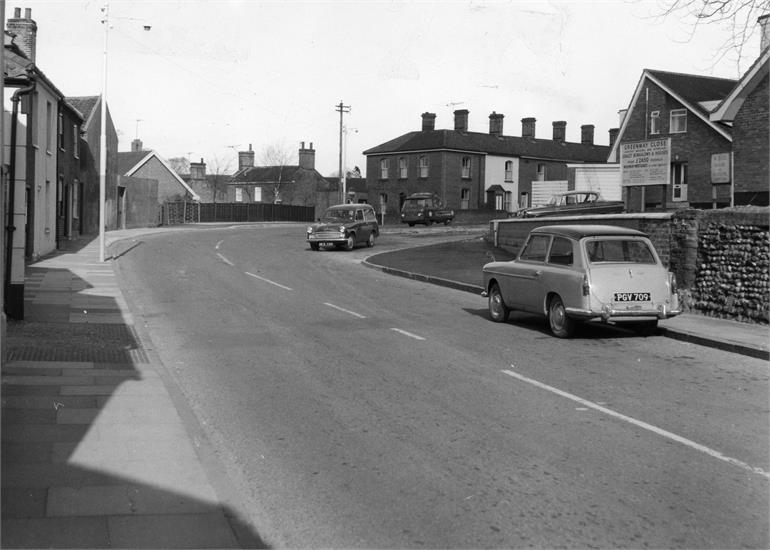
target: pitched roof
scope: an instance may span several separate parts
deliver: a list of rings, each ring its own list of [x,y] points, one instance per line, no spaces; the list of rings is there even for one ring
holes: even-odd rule
[[[90,121],[95,112],[95,110],[100,101],[100,96],[83,96],[79,97],[66,97],[65,101],[82,114],[87,123]]]
[[[200,197],[180,176],[168,163],[166,160],[161,157],[154,151],[133,151],[129,152],[118,152],[118,173],[125,176],[131,176],[135,173],[152,158],[156,158],[178,182],[192,196],[193,200],[199,201]]]
[[[233,175],[232,183],[275,183],[279,182],[286,183],[296,180],[297,172],[302,169],[297,165],[286,165],[282,166],[271,166],[247,167]]]
[[[618,149],[630,120],[633,109],[642,98],[642,93],[645,89],[645,82],[649,81],[656,85],[715,130],[719,134],[729,141],[733,140],[728,126],[709,120],[709,113],[718,102],[723,100],[730,92],[736,84],[737,80],[645,69],[642,73],[629,105],[628,112],[624,118],[617,137],[609,153],[608,162],[616,162]]]
[[[394,139],[364,151],[363,155],[370,155],[441,150],[451,150],[475,153],[559,160],[594,162],[605,162],[609,146],[593,145],[558,141],[547,139],[504,136],[475,132],[463,132],[455,130],[429,130],[410,132]]]
[[[748,95],[752,93],[762,80],[768,76],[770,64],[770,47],[764,50],[731,91],[718,106],[714,109],[710,115],[710,120],[715,121],[732,121]]]

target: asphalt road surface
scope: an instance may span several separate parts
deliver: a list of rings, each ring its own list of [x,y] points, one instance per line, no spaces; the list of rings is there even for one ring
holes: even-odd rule
[[[262,226],[256,225],[155,235],[127,244],[117,263],[120,282],[138,324],[143,325],[214,448],[259,535],[273,547],[436,547],[767,548],[770,486],[770,380],[767,362],[655,336],[646,338],[605,327],[587,327],[570,341],[550,337],[541,319],[517,314],[505,325],[487,319],[485,300],[479,296],[389,275],[361,265],[361,260],[374,253],[429,242],[401,235],[382,236],[374,249],[310,252],[301,225]]]

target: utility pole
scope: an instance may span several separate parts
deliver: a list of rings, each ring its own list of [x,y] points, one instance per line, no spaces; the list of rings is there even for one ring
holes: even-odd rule
[[[339,140],[339,175],[340,199],[340,204],[344,203],[346,195],[344,187],[345,187],[343,173],[343,115],[350,112],[352,106],[345,106],[342,101],[337,105],[335,110],[340,113]]]

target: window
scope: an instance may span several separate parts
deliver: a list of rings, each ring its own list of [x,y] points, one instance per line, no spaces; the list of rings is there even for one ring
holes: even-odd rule
[[[554,237],[553,243],[552,243],[548,259],[548,263],[568,266],[573,264],[573,246],[571,240],[561,237]]]
[[[503,198],[504,198],[502,194],[496,194],[495,197],[495,210],[499,210],[497,211],[503,210]]]
[[[50,153],[52,149],[53,129],[53,110],[51,102],[46,102],[46,138],[45,136],[46,144],[46,151]]]
[[[512,182],[513,180],[513,161],[510,161],[510,160],[505,162],[504,175],[505,181],[508,182]]]
[[[243,202],[243,189],[240,187],[236,187],[235,190],[235,202]]]
[[[388,159],[385,158],[380,160],[380,178],[383,179],[388,179]]]
[[[262,202],[262,188],[255,185],[254,190],[254,202]]]
[[[72,212],[75,219],[79,218],[79,197],[80,189],[79,180],[74,180],[72,187]]]
[[[381,211],[385,212],[386,210],[386,206],[388,201],[388,197],[387,193],[380,193],[379,196],[380,207]]]
[[[427,178],[429,173],[428,166],[428,160],[427,156],[421,156],[419,159],[419,178]]]
[[[652,111],[650,114],[650,134],[660,134],[660,111]]]
[[[527,208],[529,205],[529,196],[528,192],[524,191],[520,193],[519,202],[519,208]]]
[[[461,174],[462,178],[470,178],[471,172],[471,161],[470,157],[462,157],[462,163]]]
[[[369,209],[364,210],[365,220],[368,221],[372,221],[372,222],[377,220],[376,215],[373,209],[369,208]]]
[[[403,157],[400,157],[398,161],[399,163],[399,178],[402,179],[406,179],[408,174],[407,165],[407,159]]]
[[[646,242],[639,240],[610,239],[602,240],[589,240],[585,245],[588,258],[590,263],[610,262],[617,263],[656,264],[655,258]]]
[[[546,168],[545,164],[541,163],[537,163],[537,168],[536,181],[545,181],[546,173]]]
[[[532,235],[522,251],[520,258],[522,260],[529,261],[544,262],[546,258],[546,254],[550,237],[546,235]]]
[[[460,209],[466,210],[469,209],[470,195],[470,190],[464,187],[461,191]]]
[[[73,124],[73,155],[75,158],[79,158],[80,152],[80,132],[78,124]]]
[[[683,133],[687,131],[687,113],[686,109],[676,109],[671,111],[670,116],[670,133]]]
[[[672,201],[678,202],[687,201],[687,163],[672,163],[671,168],[672,196]]]
[[[505,191],[505,196],[504,207],[505,211],[509,212],[513,211],[513,193],[509,191]]]
[[[57,137],[57,145],[59,149],[64,149],[64,125],[63,114],[59,112],[58,116]]]

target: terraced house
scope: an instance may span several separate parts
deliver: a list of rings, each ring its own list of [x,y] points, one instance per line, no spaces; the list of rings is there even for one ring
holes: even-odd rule
[[[521,136],[504,135],[504,115],[494,112],[489,115],[489,129],[487,133],[469,131],[469,110],[454,111],[454,129],[435,129],[436,113],[422,113],[421,130],[409,132],[363,152],[367,158],[366,183],[369,202],[389,213],[397,212],[408,195],[417,192],[430,192],[438,195],[446,206],[459,210],[490,210],[512,212],[532,204],[533,193],[549,193],[555,183],[566,191],[569,174],[568,164],[605,163],[610,147],[594,144],[594,125],[581,125],[581,143],[566,142],[566,121],[554,121],[552,139],[536,138],[536,118],[522,118]]]

